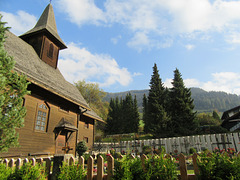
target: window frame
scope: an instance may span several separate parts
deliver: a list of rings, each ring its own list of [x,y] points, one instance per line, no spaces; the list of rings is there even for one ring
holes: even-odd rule
[[[53,59],[54,51],[54,46],[52,42],[49,44],[49,47],[47,53],[48,57],[51,59]]]
[[[44,102],[39,102],[37,103],[35,119],[34,127],[34,131],[40,132],[44,133],[47,132],[48,126],[49,116],[50,112],[50,108],[48,104],[46,103],[48,102],[42,101]],[[45,125],[42,125],[43,122],[46,122],[45,123]],[[39,126],[39,129],[37,129],[37,126]],[[44,105],[43,107],[39,107],[43,105]],[[45,118],[45,120],[43,121],[43,118]],[[44,129],[40,128],[43,127],[44,127]],[[42,113],[39,113],[40,112]]]

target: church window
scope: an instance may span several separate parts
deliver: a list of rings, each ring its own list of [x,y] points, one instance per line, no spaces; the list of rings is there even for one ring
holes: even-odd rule
[[[47,122],[48,118],[48,113],[49,109],[45,103],[38,105],[37,111],[37,115],[35,129],[36,130],[45,132],[43,131],[46,131]]]
[[[54,47],[52,43],[51,43],[49,47],[48,54],[48,56],[49,58],[53,58]]]

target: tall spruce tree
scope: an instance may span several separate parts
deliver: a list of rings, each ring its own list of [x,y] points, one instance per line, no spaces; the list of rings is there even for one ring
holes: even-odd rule
[[[149,122],[147,118],[148,118],[148,101],[146,96],[144,93],[143,98],[143,105],[142,103],[143,109],[143,117],[142,117],[144,124],[144,131],[145,133],[149,133],[149,126],[148,122]]]
[[[116,134],[129,133],[138,132],[139,120],[139,116],[136,96],[133,101],[132,96],[129,92],[124,99],[122,98],[120,99],[120,103],[118,97],[114,100],[115,99],[111,99],[109,107],[109,112],[107,120],[106,131],[105,129],[106,134]]]
[[[122,110],[123,108],[122,118],[123,116],[122,120],[123,120],[122,126],[123,128],[121,133],[131,133],[135,130],[133,130],[134,124],[134,119],[133,104],[132,95],[129,93],[128,93],[125,98],[124,100],[123,98],[123,105]]]
[[[194,118],[195,120],[196,113],[193,111],[194,109],[193,99],[191,97],[191,93],[190,89],[186,88],[180,73],[178,69],[177,68],[174,72],[174,78],[172,84],[173,86],[170,90],[170,106],[169,111],[171,115],[171,128],[175,134],[176,135],[188,135],[192,134],[195,129]]]
[[[164,87],[161,79],[158,72],[157,66],[155,63],[153,69],[153,74],[150,81],[150,88],[148,98],[148,102],[147,113],[148,115],[146,123],[147,123],[147,127],[148,131],[154,135],[155,137],[159,137],[164,136],[166,135],[168,119],[167,114],[165,110],[165,89]]]
[[[132,119],[133,123],[133,130],[132,128],[133,132],[137,133],[139,129],[139,122],[140,120],[138,108],[136,95],[135,94],[133,105],[133,121]]]
[[[8,151],[8,148],[13,147],[18,145],[18,135],[16,132],[16,128],[22,127],[24,123],[24,118],[26,114],[26,110],[23,104],[23,97],[28,93],[27,88],[28,84],[25,76],[19,75],[15,72],[13,70],[15,62],[12,57],[8,56],[4,48],[4,44],[6,36],[5,35],[5,31],[8,29],[4,27],[6,24],[1,21],[2,17],[0,14],[0,152]]]
[[[112,97],[109,104],[108,113],[108,114],[106,122],[107,123],[105,127],[105,133],[108,134],[114,134],[116,130],[115,123],[116,125],[115,113],[116,115],[115,108],[116,110],[115,106],[115,102],[113,98]]]

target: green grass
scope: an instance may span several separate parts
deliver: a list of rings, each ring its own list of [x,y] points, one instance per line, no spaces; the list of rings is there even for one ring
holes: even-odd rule
[[[187,174],[189,175],[190,174],[195,174],[194,171],[195,170],[187,170]],[[181,175],[180,174],[180,170],[177,170],[177,174]]]

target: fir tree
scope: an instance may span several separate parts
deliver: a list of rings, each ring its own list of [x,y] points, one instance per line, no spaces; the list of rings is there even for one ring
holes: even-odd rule
[[[178,135],[190,135],[195,129],[194,118],[195,120],[196,113],[193,111],[194,109],[193,99],[191,97],[191,93],[190,89],[186,88],[180,73],[178,69],[177,68],[174,72],[174,78],[172,84],[173,86],[170,91],[170,106],[169,111],[171,115],[171,128],[177,136]]]
[[[123,108],[123,114],[122,112],[123,117],[122,126],[123,128],[121,133],[131,133],[133,132],[133,128],[131,127],[135,126],[133,124],[133,102],[131,94],[129,92],[129,95],[128,93],[123,101],[123,105],[122,110]]]
[[[148,98],[148,109],[147,113],[148,115],[147,120],[146,122],[148,131],[154,135],[155,137],[166,136],[162,134],[166,134],[168,118],[165,109],[165,89],[163,86],[163,84],[158,72],[157,66],[155,63],[153,69],[153,74],[151,78],[150,84],[150,88]]]
[[[138,110],[137,99],[135,94],[133,105],[133,132],[137,133],[139,128],[139,123],[140,119]]]
[[[26,114],[26,110],[23,104],[23,97],[28,93],[27,88],[28,84],[25,76],[19,75],[15,72],[13,70],[15,62],[12,57],[8,56],[4,48],[4,44],[6,36],[5,35],[7,28],[4,27],[5,23],[1,22],[2,17],[0,14],[0,93],[0,148],[0,152],[8,151],[8,148],[18,146],[18,135],[16,132],[16,128],[22,127],[24,123],[24,118]]]
[[[136,96],[134,100],[133,101],[132,96],[129,92],[124,99],[121,98],[119,103],[119,99],[117,96],[115,100],[111,99],[109,107],[109,111],[107,120],[106,131],[105,129],[106,134],[116,134],[129,133],[138,132],[139,120],[139,116]]]
[[[144,93],[143,100],[143,105],[142,103],[143,109],[143,117],[142,117],[144,124],[144,131],[145,133],[149,133],[149,126],[148,122],[149,122],[147,118],[148,118],[148,103],[146,95]]]
[[[115,120],[114,122],[115,118],[114,120],[115,114],[114,116],[115,110],[115,103],[113,98],[111,98],[109,105],[108,112],[107,121],[106,121],[107,123],[105,127],[105,133],[108,134],[114,134],[115,128],[114,130]]]

